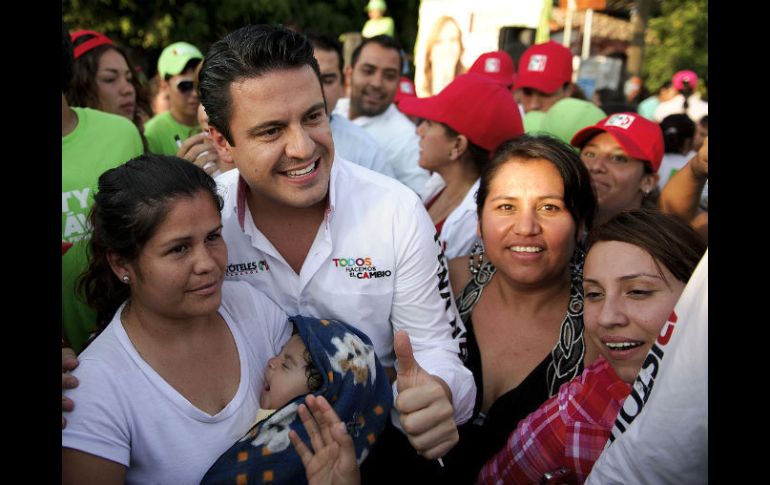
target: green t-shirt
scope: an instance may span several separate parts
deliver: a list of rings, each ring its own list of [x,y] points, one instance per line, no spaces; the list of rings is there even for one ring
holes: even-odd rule
[[[124,117],[87,108],[72,108],[78,118],[77,126],[71,133],[62,138],[62,241],[76,243],[62,258],[62,326],[74,350],[79,352],[89,333],[95,328],[95,312],[85,305],[74,293],[74,282],[86,266],[85,249],[87,245],[88,228],[87,221],[89,211],[93,203],[93,195],[97,188],[98,178],[103,172],[143,153],[142,139],[136,126]]]
[[[183,141],[191,136],[196,134],[201,131],[199,126],[189,126],[181,124],[174,119],[169,110],[155,116],[145,124],[144,133],[150,152],[156,154],[173,156],[177,154],[178,148],[174,135],[178,135],[181,141]]]

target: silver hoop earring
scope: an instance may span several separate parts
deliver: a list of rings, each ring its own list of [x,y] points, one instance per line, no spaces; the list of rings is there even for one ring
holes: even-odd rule
[[[122,282],[126,284],[129,284],[129,277],[128,275],[124,275],[122,278]]]
[[[469,257],[469,270],[471,274],[475,276],[479,271],[483,264],[484,247],[482,242],[477,240],[474,244],[471,250],[471,253]]]

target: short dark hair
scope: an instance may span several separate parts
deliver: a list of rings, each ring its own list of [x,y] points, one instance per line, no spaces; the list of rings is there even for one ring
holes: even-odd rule
[[[180,75],[186,72],[191,71],[196,71],[198,66],[202,63],[202,59],[198,58],[193,58],[188,61],[183,68],[177,75]],[[174,75],[167,73],[164,77],[164,81],[168,81],[176,75]]]
[[[361,52],[364,47],[370,43],[374,43],[386,49],[392,49],[396,50],[399,56],[399,74],[402,70],[403,60],[403,49],[400,43],[395,38],[382,34],[369,38],[365,38],[361,44],[353,51],[351,58],[351,66],[355,67]]]
[[[656,263],[665,266],[673,276],[683,283],[687,282],[706,250],[706,244],[690,226],[674,216],[650,209],[634,209],[621,212],[590,232],[585,243],[587,253],[596,243],[608,241],[618,241],[634,245],[649,253]]]
[[[120,304],[130,296],[129,286],[118,281],[108,262],[108,253],[114,253],[131,262],[138,257],[143,247],[154,234],[167,215],[172,202],[182,197],[192,197],[201,191],[209,196],[219,211],[224,205],[218,194],[215,181],[196,165],[177,157],[149,154],[144,154],[114,168],[106,171],[99,177],[98,188],[89,216],[91,231],[88,266],[77,282],[78,291],[85,296],[87,303],[97,311],[97,326],[102,329],[110,320]]]
[[[344,61],[343,48],[342,44],[331,36],[321,33],[311,31],[305,33],[306,37],[313,47],[315,49],[326,51],[334,51],[337,55],[340,74],[343,75]]]
[[[480,184],[476,197],[478,214],[480,220],[485,201],[488,195],[491,182],[502,165],[513,159],[522,159],[526,160],[543,159],[550,161],[560,174],[564,185],[564,202],[579,230],[587,230],[591,228],[597,208],[597,203],[591,183],[590,175],[579,156],[571,146],[556,138],[548,135],[531,135],[525,134],[503,143],[494,153],[492,160],[481,173]],[[579,240],[581,235],[577,234]]]
[[[68,90],[72,80],[74,59],[73,46],[69,32],[66,25],[62,20],[62,93],[66,93]]]
[[[212,45],[205,58],[199,76],[199,88],[201,101],[209,118],[209,123],[222,133],[226,140],[233,146],[234,142],[229,126],[232,115],[232,103],[230,85],[238,79],[258,77],[277,70],[296,69],[309,65],[316,75],[322,94],[323,90],[318,63],[313,54],[313,49],[306,37],[282,26],[258,25],[249,25],[230,33]]]
[[[307,344],[303,341],[305,345],[305,349],[303,353],[305,375],[307,380],[306,382],[309,390],[312,393],[320,389],[323,384],[323,377],[320,371],[316,367],[313,361]],[[299,331],[294,323],[292,329],[292,335],[299,335]]]
[[[680,153],[683,149],[684,145],[688,139],[693,139],[695,134],[696,126],[694,122],[685,114],[673,114],[665,117],[660,123],[660,127],[663,133],[665,153]]]

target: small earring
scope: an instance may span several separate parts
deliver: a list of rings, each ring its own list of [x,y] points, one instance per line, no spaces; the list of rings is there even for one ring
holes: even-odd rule
[[[123,283],[128,284],[129,284],[129,277],[128,275],[124,275],[122,278]]]

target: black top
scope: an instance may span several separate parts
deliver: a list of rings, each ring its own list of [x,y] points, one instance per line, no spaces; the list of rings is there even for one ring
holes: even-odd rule
[[[476,340],[471,317],[472,309],[480,297],[481,292],[497,270],[488,262],[483,265],[457,299],[458,308],[466,326],[467,352],[463,359],[466,367],[473,373],[477,391],[473,415],[467,423],[459,427],[460,441],[443,459],[445,466],[441,471],[443,483],[472,484],[484,463],[502,448],[520,420],[527,416],[558,391],[560,385],[571,380],[582,372],[584,355],[583,320],[582,265],[585,254],[578,249],[570,265],[571,273],[570,301],[561,326],[559,339],[551,350],[540,363],[519,385],[500,396],[491,406],[486,415],[480,411],[484,393],[481,353]]]

